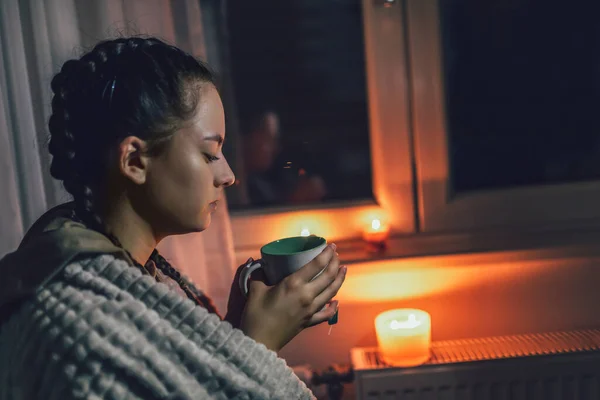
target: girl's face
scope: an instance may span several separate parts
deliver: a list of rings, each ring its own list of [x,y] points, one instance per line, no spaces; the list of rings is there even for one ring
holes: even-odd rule
[[[144,198],[148,201],[147,216],[152,219],[151,225],[158,235],[162,236],[201,231],[207,228],[211,221],[211,214],[215,211],[222,196],[222,189],[233,184],[236,179],[222,152],[222,145],[225,138],[225,122],[223,106],[217,90],[211,85],[205,85],[201,88],[200,99],[195,116],[175,133],[163,152],[149,160],[146,180],[143,185]]]

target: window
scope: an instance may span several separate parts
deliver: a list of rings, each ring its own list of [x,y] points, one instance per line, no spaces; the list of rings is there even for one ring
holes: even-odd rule
[[[244,196],[229,196],[231,210],[286,205],[298,205],[372,199],[370,152],[361,2],[357,0],[334,2],[307,0],[288,2],[273,0],[257,0],[250,2],[229,2],[226,13],[228,30],[232,80],[239,124],[242,163],[237,165],[238,183],[245,191]]]
[[[395,232],[410,233],[414,231],[414,211],[407,111],[407,77],[400,9],[375,6],[371,1],[352,0],[336,1],[305,0],[290,2],[260,0],[251,2],[228,2],[225,11],[227,31],[229,77],[233,77],[232,97],[235,103],[228,110],[238,116],[236,144],[227,155],[234,165],[240,184],[228,191],[236,247],[256,249],[259,245],[279,237],[297,235],[306,230],[336,240],[358,237],[368,219],[375,215],[388,221]],[[254,146],[243,146],[252,129],[278,124],[282,133],[278,139],[260,143],[271,153],[253,160],[251,155],[259,153]],[[312,176],[323,177],[325,195],[296,200],[286,197],[300,178]],[[259,168],[249,162],[269,164],[276,167],[254,180],[249,175]],[[273,187],[289,187],[284,195],[271,193]],[[232,124],[228,122],[228,140],[232,140]],[[238,150],[246,147],[250,150],[244,154]]]
[[[600,104],[600,36],[594,20],[594,5],[567,6],[557,0],[546,0],[542,6],[535,1],[422,0],[382,1],[362,0],[362,9],[372,191],[374,200],[365,202],[345,199],[336,203],[237,211],[233,213],[236,246],[254,250],[261,244],[278,237],[297,235],[304,229],[337,240],[359,237],[368,215],[383,214],[389,221],[395,234],[402,234],[403,246],[419,253],[469,251],[487,246],[484,242],[489,239],[499,246],[511,247],[524,238],[542,245],[553,240],[530,232],[541,230],[558,233],[555,239],[584,226],[596,232],[600,221],[600,138],[595,110]]]
[[[565,226],[600,217],[600,157],[600,122],[596,116],[600,104],[600,30],[594,19],[596,6],[592,1],[575,7],[556,0],[539,1],[407,0],[407,13],[416,162],[420,203],[420,224],[423,231],[432,232],[485,228]]]

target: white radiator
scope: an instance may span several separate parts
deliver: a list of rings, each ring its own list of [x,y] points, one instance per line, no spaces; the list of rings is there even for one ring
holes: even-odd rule
[[[519,335],[462,340],[432,342],[432,356],[429,362],[419,367],[407,368],[394,368],[384,364],[375,348],[353,348],[351,354],[357,398],[367,400],[561,400],[600,400],[600,329],[577,331]]]

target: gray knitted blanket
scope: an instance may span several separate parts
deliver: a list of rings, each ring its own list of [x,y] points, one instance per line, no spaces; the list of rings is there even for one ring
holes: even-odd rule
[[[210,313],[114,256],[105,254],[70,263],[51,281],[45,285],[0,327],[0,400],[17,399],[259,399],[315,399],[310,391],[278,355]]]

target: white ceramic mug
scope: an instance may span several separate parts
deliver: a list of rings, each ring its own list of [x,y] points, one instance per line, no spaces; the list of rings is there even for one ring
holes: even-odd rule
[[[252,273],[262,267],[269,285],[274,285],[278,283],[287,276],[295,272],[311,261],[324,250],[327,245],[326,239],[316,236],[307,236],[309,237],[298,236],[277,240],[267,244],[261,248],[261,259],[249,262],[240,275],[239,283],[241,290],[244,295],[248,295],[248,282]],[[320,275],[321,270],[313,279]]]

